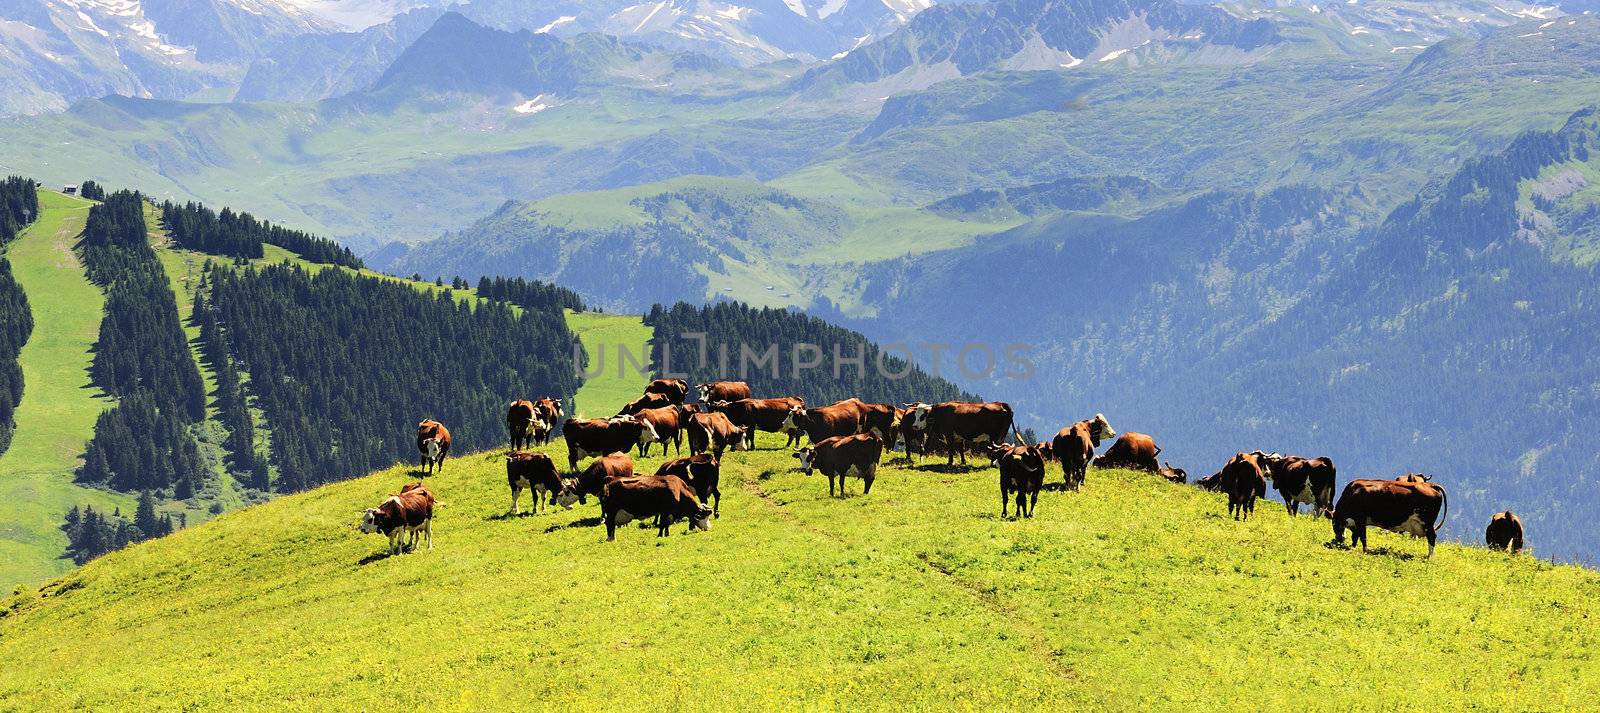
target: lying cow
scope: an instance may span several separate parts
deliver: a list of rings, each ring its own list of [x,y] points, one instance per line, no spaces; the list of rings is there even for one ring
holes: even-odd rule
[[[714,455],[706,453],[676,459],[663,463],[658,469],[655,475],[673,475],[683,479],[694,491],[701,503],[713,503],[713,517],[720,517],[720,462]]]
[[[1052,441],[1053,454],[1061,464],[1065,483],[1070,490],[1079,490],[1086,478],[1086,471],[1094,456],[1094,451],[1102,440],[1113,438],[1118,434],[1101,413],[1092,418],[1083,420],[1059,430]]]
[[[572,485],[562,480],[552,459],[546,453],[530,452],[513,452],[508,455],[506,466],[508,485],[511,491],[512,503],[511,514],[520,515],[519,499],[524,488],[532,488],[536,515],[540,510],[547,496],[551,506],[559,504],[564,508],[570,508],[578,498]]]
[[[1297,516],[1300,504],[1310,505],[1313,513],[1332,517],[1336,470],[1331,458],[1323,457],[1312,459],[1275,453],[1267,454],[1255,450],[1256,454],[1268,468],[1274,487],[1284,499],[1287,511],[1292,516]]]
[[[1170,482],[1181,485],[1187,483],[1187,474],[1185,469],[1173,467],[1169,462],[1164,462],[1164,467],[1157,473]]]
[[[665,397],[674,405],[683,404],[687,398],[688,390],[688,383],[684,379],[655,379],[645,389],[645,394],[659,394]]]
[[[1509,510],[1493,515],[1486,531],[1485,537],[1487,546],[1491,549],[1503,551],[1509,549],[1512,554],[1519,553],[1523,547],[1524,533],[1523,526],[1519,518]]]
[[[564,437],[568,448],[569,472],[576,472],[578,462],[586,458],[603,456],[613,453],[629,451],[637,445],[659,440],[650,422],[632,416],[620,416],[607,419],[569,419],[563,424]]]
[[[691,454],[710,452],[720,461],[725,449],[730,447],[736,451],[749,450],[748,430],[734,425],[725,414],[718,412],[692,414],[686,428]]]
[[[718,401],[735,401],[752,398],[751,391],[747,383],[742,381],[717,381],[698,385],[697,389],[701,402],[707,404]]]
[[[998,458],[1002,507],[1002,518],[1006,517],[1008,500],[1015,494],[1017,517],[1032,517],[1045,476],[1044,460],[1038,446],[1016,446],[1005,450]]]
[[[1229,514],[1236,520],[1246,520],[1253,512],[1255,500],[1266,495],[1266,478],[1268,471],[1263,459],[1254,454],[1238,453],[1224,466],[1221,472],[1222,487],[1228,496]]]
[[[449,430],[438,421],[429,419],[419,422],[417,430],[417,446],[421,456],[421,464],[424,474],[442,471],[442,464],[450,449],[451,439]]]
[[[742,399],[735,401],[713,401],[708,404],[711,411],[723,413],[733,425],[745,429],[746,450],[754,450],[756,431],[785,433],[788,438],[785,448],[792,448],[799,445],[803,430],[793,425],[786,426],[790,411],[798,407],[803,408],[805,404],[804,398],[788,397],[765,399]]]
[[[359,528],[363,534],[381,533],[389,538],[390,554],[398,554],[408,547],[414,550],[418,533],[425,533],[429,551],[433,548],[431,537],[431,523],[435,501],[433,493],[421,482],[406,485],[398,494],[390,495],[378,507],[365,509]],[[402,536],[409,536],[408,542],[402,542]]]
[[[713,510],[704,506],[687,483],[676,475],[609,478],[604,484],[601,496],[601,507],[609,541],[614,541],[616,527],[638,519],[656,516],[658,537],[668,536],[670,526],[676,519],[683,518],[690,520],[689,532],[697,529],[709,531]]]
[[[1366,480],[1352,480],[1344,489],[1335,506],[1332,520],[1335,544],[1343,545],[1345,528],[1352,530],[1352,545],[1359,543],[1364,552],[1367,548],[1366,527],[1372,524],[1390,531],[1428,539],[1430,559],[1434,551],[1438,533],[1447,513],[1447,496],[1443,487],[1419,478],[1404,481]]]
[[[815,470],[820,470],[829,480],[830,496],[834,495],[835,478],[838,482],[838,496],[845,496],[845,476],[862,478],[864,482],[863,494],[869,494],[875,478],[877,466],[883,450],[883,441],[871,434],[855,434],[824,439],[815,445],[800,449],[791,455],[800,460],[800,466],[808,476]]]
[[[1150,435],[1137,432],[1125,432],[1117,436],[1110,448],[1102,455],[1092,460],[1096,468],[1124,468],[1156,473],[1160,471],[1157,457],[1161,450]]]

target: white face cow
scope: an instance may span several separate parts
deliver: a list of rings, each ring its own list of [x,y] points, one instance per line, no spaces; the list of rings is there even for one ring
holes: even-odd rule
[[[746,436],[751,427],[734,427],[732,436],[732,440],[729,444],[730,449],[736,451],[742,451],[749,450]]]
[[[903,405],[907,412],[905,418],[911,419],[911,429],[919,431],[927,430],[927,414],[931,411],[932,405],[920,402],[905,404]]]
[[[436,437],[425,440],[423,445],[426,460],[430,463],[436,462],[440,459],[441,447],[439,439]]]
[[[565,417],[563,402],[561,399],[553,399],[552,401],[555,408],[555,418],[558,422]]]
[[[1109,440],[1115,438],[1117,433],[1112,427],[1106,419],[1103,414],[1097,413],[1094,418],[1091,424],[1092,428],[1096,429],[1099,439],[1104,440]]]
[[[814,447],[809,446],[793,452],[792,457],[799,459],[800,467],[809,475],[812,469],[812,460],[814,453]]]
[[[376,520],[379,511],[375,508],[368,508],[363,513],[362,520],[359,526],[360,531],[364,534],[372,534],[378,532],[379,530]]]
[[[785,432],[802,430],[799,424],[801,419],[805,417],[806,412],[804,406],[796,406],[791,409],[780,426],[780,430]]]

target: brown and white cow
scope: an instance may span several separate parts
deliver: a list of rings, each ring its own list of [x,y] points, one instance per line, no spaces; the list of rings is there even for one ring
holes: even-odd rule
[[[563,425],[563,434],[568,448],[569,472],[576,472],[578,462],[582,459],[629,451],[639,444],[658,440],[650,422],[631,416],[619,416],[608,419],[568,419]]]
[[[859,413],[859,432],[874,434],[886,444],[886,450],[891,450],[896,436],[894,426],[896,415],[893,405],[867,402],[853,397],[838,403],[852,405]]]
[[[561,478],[554,462],[546,453],[518,451],[508,454],[506,466],[508,485],[511,491],[512,503],[511,514],[520,515],[519,500],[521,492],[526,488],[532,488],[535,514],[540,512],[547,497],[551,506],[558,505],[569,509],[578,498],[573,486]]]
[[[787,448],[798,445],[803,430],[796,426],[785,427],[790,410],[805,406],[803,397],[787,397],[763,399],[742,399],[735,401],[713,401],[708,404],[710,409],[724,414],[733,425],[746,428],[747,450],[755,450],[755,431],[782,432],[788,436]]]
[[[586,504],[588,495],[603,499],[605,484],[611,480],[635,476],[635,467],[633,459],[624,452],[615,452],[599,458],[588,465],[582,473],[578,475],[573,485],[573,491],[577,494],[580,503]]]
[[[1485,537],[1487,546],[1491,549],[1503,551],[1509,549],[1512,554],[1519,553],[1523,547],[1524,541],[1524,532],[1522,523],[1516,515],[1509,510],[1493,515],[1486,530]]]
[[[506,424],[510,440],[510,447],[513,452],[522,450],[529,445],[534,439],[538,416],[533,402],[526,400],[515,400],[509,404],[506,419]]]
[[[713,510],[704,506],[697,498],[692,488],[682,479],[674,475],[610,478],[604,484],[601,496],[601,505],[608,541],[614,541],[616,528],[637,519],[656,517],[658,537],[668,536],[670,525],[677,519],[687,519],[690,523],[689,532],[697,529],[709,531]]]
[[[870,494],[883,448],[883,441],[873,434],[863,433],[826,438],[812,446],[800,449],[791,455],[800,460],[800,466],[808,476],[814,470],[820,470],[829,480],[830,496],[834,496],[834,484],[837,477],[839,497],[845,496],[845,480],[846,476],[863,478],[864,484],[863,494]]]
[[[1185,484],[1187,481],[1187,474],[1185,469],[1173,467],[1169,462],[1164,462],[1164,467],[1157,473],[1167,480],[1176,484]]]
[[[783,426],[784,429],[797,428],[804,432],[814,445],[832,437],[852,435],[860,431],[862,420],[862,412],[855,404],[848,401],[843,401],[827,406],[812,407],[802,406],[792,408]]]
[[[1253,512],[1255,500],[1266,496],[1266,481],[1269,471],[1263,459],[1254,454],[1248,454],[1240,452],[1230,459],[1220,472],[1222,489],[1228,496],[1229,515],[1236,520],[1246,520]]]
[[[915,455],[927,452],[928,433],[926,429],[926,415],[933,405],[920,402],[906,403],[899,410],[899,422],[897,426],[898,438],[905,445],[907,462],[915,462]]]
[[[735,401],[752,398],[751,391],[747,383],[742,381],[716,381],[702,384],[696,386],[701,402],[706,403],[718,401]]]
[[[645,389],[645,394],[659,394],[665,396],[675,405],[684,403],[687,397],[689,387],[687,381],[680,379],[655,379]]]
[[[974,446],[984,443],[998,443],[1004,441],[1008,432],[1012,430],[1014,413],[1009,404],[1002,402],[974,403],[966,402],[945,402],[922,409],[908,410],[907,417],[913,419],[915,428],[944,443],[947,449],[947,465],[953,465],[958,453],[964,466],[966,462],[966,449],[969,444]]]
[[[665,395],[653,393],[647,393],[624,405],[617,415],[622,416],[635,414],[644,409],[668,407],[676,405]]]
[[[1118,434],[1101,413],[1092,418],[1083,420],[1061,429],[1052,440],[1052,449],[1056,458],[1061,464],[1065,483],[1071,490],[1079,490],[1085,480],[1087,468],[1093,459],[1094,451],[1102,440],[1113,438]]]
[[[1364,552],[1367,547],[1366,527],[1374,525],[1390,531],[1428,539],[1429,557],[1433,554],[1439,530],[1447,513],[1447,496],[1443,487],[1420,478],[1406,480],[1354,480],[1347,484],[1335,505],[1332,521],[1335,543],[1343,545],[1345,528],[1352,530],[1352,545],[1360,543]]]
[[[1008,500],[1015,494],[1017,517],[1032,518],[1045,477],[1044,460],[1038,446],[1015,446],[1007,449],[997,458],[1000,482],[1002,509],[1002,518],[1006,517]]]
[[[720,412],[696,413],[690,416],[686,429],[691,454],[710,452],[720,461],[725,449],[731,448],[736,451],[749,450],[748,432],[744,427],[735,426],[725,414]]]
[[[651,443],[660,443],[662,447],[662,455],[666,454],[666,447],[669,442],[673,445],[677,453],[681,455],[683,431],[690,417],[694,412],[691,408],[679,405],[639,410],[634,417],[649,423],[654,434],[653,440],[639,443],[638,448],[641,456],[649,456]]]
[[[1093,463],[1096,468],[1124,468],[1156,473],[1161,470],[1157,457],[1161,450],[1152,437],[1147,434],[1136,432],[1124,432],[1117,436],[1111,447],[1102,455],[1094,459]]]
[[[442,465],[450,449],[451,439],[449,430],[438,421],[429,419],[419,422],[417,430],[417,446],[421,456],[421,463],[424,474],[442,471]]]
[[[407,546],[414,550],[418,533],[425,533],[429,551],[433,548],[431,537],[431,523],[435,501],[433,493],[421,482],[406,485],[399,493],[388,496],[378,507],[365,509],[359,528],[364,534],[381,533],[389,538],[390,554],[399,554]],[[402,536],[409,536],[409,542],[402,542]]]
[[[1332,516],[1336,478],[1336,469],[1331,459],[1324,457],[1312,459],[1301,457],[1255,451],[1255,455],[1268,467],[1274,487],[1284,499],[1287,510],[1291,516],[1297,516],[1300,504],[1311,505],[1313,515]]]
[[[695,492],[701,503],[712,503],[713,517],[720,517],[720,462],[713,454],[702,453],[693,456],[680,458],[665,462],[658,469],[655,475],[673,475],[683,479]]]
[[[563,400],[545,397],[533,403],[536,418],[533,439],[542,445],[548,445],[551,436],[555,425],[561,422],[565,417]]]

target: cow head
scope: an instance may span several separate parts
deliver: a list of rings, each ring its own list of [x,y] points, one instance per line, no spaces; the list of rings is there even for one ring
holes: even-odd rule
[[[565,416],[563,403],[563,399],[551,399],[549,400],[554,409],[554,420],[560,420]]]
[[[1015,464],[1030,473],[1042,473],[1044,466],[1042,457],[1036,448],[1022,446],[1008,447],[1003,445],[999,446],[1002,451],[1000,458]]]
[[[746,437],[751,427],[733,427],[732,434],[733,439],[729,446],[730,450],[739,451],[748,450],[747,445],[748,445]]]
[[[1114,439],[1117,434],[1102,413],[1097,413],[1090,423],[1090,428],[1091,438],[1097,446],[1100,441]]]
[[[911,429],[919,431],[926,430],[928,413],[931,411],[932,405],[921,402],[902,404],[906,411],[906,418],[911,419]]]
[[[572,505],[582,500],[582,495],[577,491],[575,479],[562,479],[562,490],[553,497],[554,502],[565,509],[571,509]]]
[[[700,400],[704,401],[708,398],[712,385],[708,383],[704,383],[696,386],[696,387]]]
[[[433,462],[439,459],[442,447],[439,438],[437,436],[426,439],[423,443],[423,450],[426,460]]]
[[[369,508],[363,511],[361,522],[358,527],[363,534],[372,534],[380,531],[377,521],[379,510],[375,508]]]
[[[699,505],[695,513],[691,518],[691,528],[703,531],[710,531],[711,527],[711,519],[713,515],[713,510],[703,505]]]
[[[815,451],[814,446],[808,446],[795,451],[791,456],[798,459],[801,467],[807,475],[810,475],[813,467],[812,461]]]
[[[787,431],[802,430],[802,423],[806,417],[807,412],[804,406],[796,406],[791,408],[788,414],[780,426],[780,430],[787,432]]]

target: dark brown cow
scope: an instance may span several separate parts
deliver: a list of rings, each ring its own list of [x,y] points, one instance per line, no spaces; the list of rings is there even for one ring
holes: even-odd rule
[[[1524,532],[1522,523],[1516,515],[1508,510],[1492,516],[1485,535],[1486,543],[1490,549],[1503,550],[1509,549],[1512,554],[1520,553],[1524,542]]]
[[[834,495],[835,477],[838,482],[838,495],[842,498],[845,494],[844,484],[846,476],[861,477],[864,482],[864,494],[870,494],[883,448],[883,441],[872,434],[863,433],[824,439],[812,446],[800,449],[793,454],[808,476],[815,468],[829,478],[830,496]]]
[[[1291,516],[1297,516],[1300,504],[1311,505],[1312,513],[1331,517],[1336,479],[1336,469],[1331,459],[1324,457],[1309,459],[1302,457],[1256,451],[1255,455],[1261,459],[1269,469],[1274,488],[1284,499],[1287,510]]]
[[[691,416],[686,428],[691,454],[710,452],[720,461],[725,449],[731,448],[736,451],[749,450],[746,428],[735,426],[725,414],[717,412],[697,413]]]
[[[1008,499],[1015,493],[1017,517],[1032,517],[1045,477],[1044,461],[1038,446],[1017,446],[1006,449],[998,459],[1002,507],[1002,518],[1006,517]]]
[[[1158,474],[1169,481],[1178,484],[1185,484],[1187,481],[1187,472],[1183,469],[1173,467],[1169,462],[1165,462],[1163,467]]]
[[[812,445],[834,437],[852,435],[860,431],[862,411],[854,404],[846,400],[827,406],[813,407],[800,406],[792,409],[784,424],[784,428],[798,428],[805,432]]]
[[[703,453],[688,457],[675,459],[664,463],[658,468],[656,475],[673,475],[681,478],[691,486],[701,503],[713,503],[713,517],[720,517],[720,462],[713,454]]]
[[[681,404],[685,402],[688,392],[688,383],[682,379],[655,379],[645,389],[645,394],[659,394],[665,396],[674,404]]]
[[[1268,469],[1263,460],[1254,454],[1248,454],[1240,452],[1231,458],[1221,471],[1222,488],[1228,496],[1229,514],[1236,520],[1246,520],[1253,512],[1255,500],[1265,496]]]
[[[673,402],[666,396],[661,394],[647,393],[623,406],[617,415],[633,415],[644,409],[674,406]]]
[[[421,463],[424,474],[442,471],[442,465],[450,449],[451,439],[449,430],[440,422],[429,419],[419,422],[417,430],[417,446],[421,456]]]
[[[509,404],[506,421],[512,451],[520,451],[527,447],[533,439],[537,422],[537,416],[533,402],[526,400],[515,400]]]
[[[915,455],[927,452],[928,434],[926,428],[926,412],[932,405],[919,402],[905,404],[903,409],[897,409],[899,419],[896,430],[899,441],[904,444],[906,451],[906,461],[915,463]],[[891,451],[894,444],[890,443]]]
[[[892,405],[886,404],[866,402],[853,397],[838,403],[853,405],[859,414],[859,433],[871,433],[877,436],[889,447],[885,450],[892,450],[895,434],[894,422],[896,409]]]
[[[788,436],[787,448],[798,445],[803,431],[797,426],[784,429],[790,411],[797,407],[804,407],[804,398],[792,397],[761,399],[743,399],[731,402],[715,401],[708,404],[711,410],[725,414],[733,425],[746,428],[747,450],[755,450],[755,431],[782,432]]]
[[[1426,483],[1431,482],[1432,476],[1420,473],[1408,473],[1396,478],[1394,482],[1411,483]]]
[[[710,403],[718,401],[735,401],[752,398],[751,391],[747,383],[742,381],[717,381],[698,385],[697,389],[702,403]]]
[[[603,500],[605,484],[612,480],[633,477],[635,473],[634,460],[624,452],[615,452],[596,459],[577,478],[573,488],[581,503],[587,504],[587,497],[592,495]]]
[[[1335,544],[1343,545],[1345,528],[1351,529],[1352,545],[1360,543],[1364,552],[1367,548],[1366,526],[1374,525],[1390,531],[1428,539],[1430,559],[1434,551],[1438,533],[1448,512],[1447,496],[1443,487],[1421,479],[1407,481],[1353,480],[1345,487],[1336,504],[1332,520]]]
[[[674,447],[676,452],[681,455],[683,428],[694,411],[684,406],[668,406],[664,407],[640,410],[634,416],[651,424],[654,437],[652,441],[638,443],[639,454],[643,456],[649,456],[651,443],[660,443],[662,447],[662,455],[666,454],[666,445],[670,442]]]
[[[406,546],[415,549],[417,533],[425,533],[429,550],[433,549],[431,538],[431,522],[435,500],[430,490],[422,482],[406,485],[398,494],[389,495],[378,507],[365,509],[359,528],[364,534],[381,533],[389,538],[391,554],[399,554]],[[409,534],[409,543],[402,543],[401,537]]]
[[[1093,464],[1098,468],[1124,468],[1156,473],[1160,471],[1157,456],[1161,450],[1150,435],[1137,432],[1125,432],[1117,436],[1110,448],[1102,455],[1094,459]]]
[[[676,475],[615,478],[608,479],[603,486],[601,505],[608,541],[613,541],[617,526],[652,516],[656,517],[658,536],[667,537],[671,523],[680,517],[690,520],[690,529],[710,530],[710,519],[714,513],[712,509],[704,506],[687,483]]]
[[[1065,483],[1071,490],[1079,490],[1085,480],[1087,468],[1093,459],[1094,451],[1103,440],[1115,437],[1116,432],[1102,414],[1096,414],[1093,418],[1083,420],[1060,430],[1052,440],[1052,447],[1055,457],[1061,464]]]
[[[577,463],[584,458],[597,457],[619,452],[625,453],[639,444],[658,440],[649,422],[632,416],[619,416],[608,419],[568,419],[563,426],[563,434],[568,448],[569,472],[576,472]]]
[[[1044,462],[1051,462],[1055,460],[1054,450],[1052,442],[1046,441],[1036,444],[1036,447],[1039,451],[1041,457]]]
[[[562,400],[547,397],[534,402],[534,409],[536,418],[533,440],[547,446],[556,424],[560,423],[565,416]]]
[[[1223,490],[1222,472],[1218,472],[1201,478],[1195,482],[1196,486],[1208,491],[1219,491]]]
[[[540,512],[546,495],[551,506],[559,504],[568,509],[578,498],[571,485],[562,480],[552,459],[546,453],[519,451],[508,454],[506,466],[508,485],[511,491],[512,501],[511,514],[520,515],[519,500],[522,489],[532,488],[536,515]]]
[[[973,403],[965,402],[946,402],[925,408],[908,409],[907,417],[914,419],[914,427],[943,442],[947,449],[947,465],[953,465],[958,453],[964,466],[968,444],[997,443],[1004,441],[1008,432],[1013,429],[1013,409],[1004,402]]]

